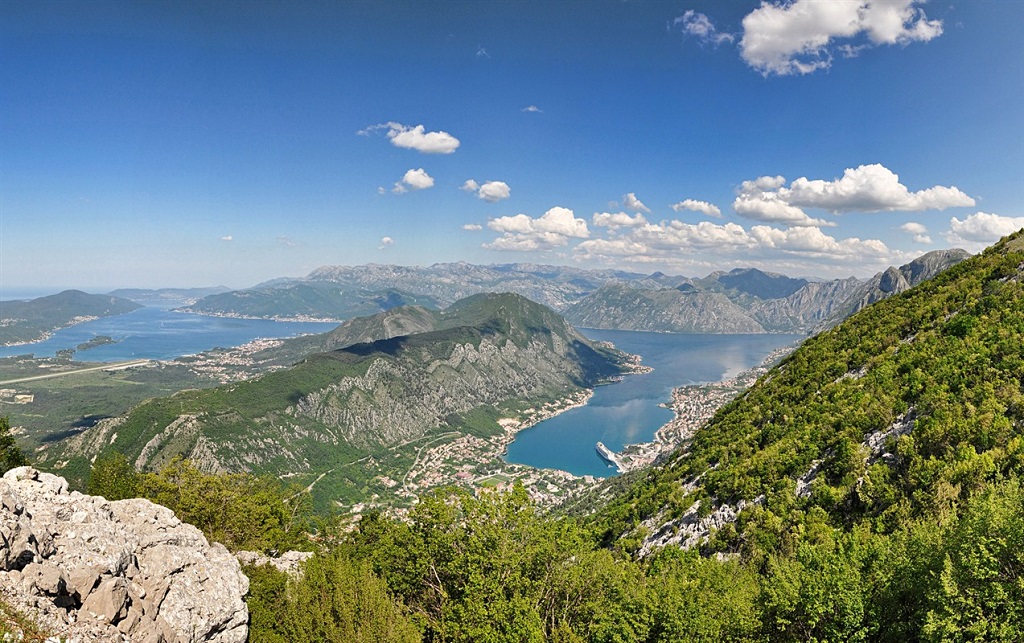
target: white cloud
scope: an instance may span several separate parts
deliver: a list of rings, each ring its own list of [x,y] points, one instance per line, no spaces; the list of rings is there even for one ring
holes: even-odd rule
[[[420,190],[429,188],[434,185],[434,179],[422,168],[408,170],[400,181],[395,183],[392,192],[398,194],[402,194],[410,190]]]
[[[647,224],[647,220],[638,212],[634,217],[624,212],[617,213],[594,213],[592,217],[592,221],[595,226],[602,227],[616,228],[623,227],[634,227]]]
[[[379,195],[384,195],[386,192],[385,188],[383,186],[379,186],[377,189],[378,196]]]
[[[762,249],[775,249],[792,254],[799,254],[815,258],[835,260],[854,260],[872,257],[884,258],[889,254],[889,250],[881,240],[862,240],[856,237],[840,240],[824,234],[819,228],[796,228],[781,230],[765,226],[753,226],[749,233]]]
[[[671,206],[674,211],[679,212],[686,210],[702,213],[708,216],[718,217],[722,216],[721,210],[715,205],[708,202],[691,199],[686,199]]]
[[[224,236],[220,237],[220,240],[223,241],[228,242],[233,241],[233,236],[229,235]]]
[[[461,190],[472,193],[476,193],[477,197],[488,202],[493,203],[510,197],[510,188],[505,182],[499,181],[488,181],[482,184],[478,184],[474,179],[468,179],[460,188]]]
[[[732,42],[735,37],[731,34],[718,32],[707,15],[688,9],[684,14],[673,20],[673,25],[681,25],[682,30],[687,34],[696,38],[703,44],[709,44],[718,45],[724,42]]]
[[[898,175],[878,163],[846,169],[842,177],[831,181],[798,178],[785,188],[785,178],[763,176],[751,181],[743,181],[733,205],[735,211],[742,216],[759,221],[782,223],[792,226],[830,226],[835,224],[821,219],[813,219],[804,212],[803,208],[817,208],[837,214],[845,212],[913,211],[934,210],[974,205],[975,201],[956,187],[937,186],[913,192],[900,183]]]
[[[478,198],[492,203],[501,200],[509,198],[510,194],[510,187],[505,183],[501,181],[488,181],[481,185],[478,192]]]
[[[485,58],[483,57],[489,58],[491,57],[483,46],[479,46],[475,55],[478,58]]]
[[[482,225],[476,224],[466,224],[462,226],[462,230],[473,231],[479,231],[483,229]]]
[[[394,241],[390,236],[385,236],[381,238],[379,243],[378,250],[382,250],[392,245],[393,245]]]
[[[900,226],[900,229],[905,232],[912,235],[915,242],[925,244],[931,244],[932,240],[928,234],[927,229],[924,225],[917,222],[907,222]]]
[[[693,264],[696,259],[713,256],[718,265],[733,258],[743,261],[745,265],[766,260],[778,261],[780,256],[792,257],[798,261],[824,262],[834,270],[834,264],[862,267],[866,265],[884,265],[895,257],[881,240],[851,238],[839,240],[813,227],[794,228],[785,230],[763,225],[753,226],[749,231],[734,223],[717,224],[707,221],[691,224],[673,220],[654,225],[650,224],[630,229],[619,236],[609,239],[589,239],[580,243],[573,251],[577,259],[634,263],[655,263],[665,265],[684,263]]]
[[[387,138],[397,147],[415,150],[424,153],[449,154],[455,151],[460,145],[460,141],[449,133],[442,131],[426,132],[424,125],[408,126],[395,122],[390,122],[382,124],[371,126],[357,132],[360,135],[367,136],[373,132],[382,129],[387,129]]]
[[[542,110],[535,105],[530,105],[521,109],[522,112],[533,113],[542,113]]]
[[[1003,237],[1024,227],[1024,217],[1010,217],[982,212],[977,212],[967,217],[962,221],[955,217],[950,220],[950,228],[943,235],[949,243],[963,246],[969,250],[980,251]]]
[[[649,213],[652,211],[636,197],[635,193],[628,193],[623,196],[623,206],[628,209],[638,212],[645,212]]]
[[[798,206],[820,208],[836,213],[852,211],[868,212],[941,210],[951,207],[973,206],[976,201],[955,187],[937,186],[911,193],[907,187],[900,183],[898,175],[880,164],[871,164],[845,170],[842,178],[833,181],[811,180],[802,177],[793,181],[788,189],[780,188],[778,194],[787,202]]]
[[[829,226],[834,224],[822,219],[811,218],[800,208],[787,203],[776,192],[756,192],[750,194],[742,193],[734,200],[733,207],[736,212],[746,218],[759,221],[784,224],[795,227],[822,226]]]
[[[751,194],[777,189],[781,187],[785,184],[785,178],[781,175],[777,176],[761,176],[754,180],[749,180],[742,182],[740,189],[740,193]]]
[[[487,227],[503,235],[482,247],[501,250],[540,250],[567,245],[570,238],[588,238],[590,233],[585,220],[576,218],[572,210],[562,207],[554,207],[538,218],[532,218],[524,214],[496,218],[489,221]]]
[[[765,75],[805,74],[831,66],[834,47],[847,56],[855,55],[868,46],[903,44],[928,41],[942,34],[943,26],[941,20],[929,20],[918,6],[923,0],[795,0],[785,3],[765,1],[742,20],[743,35],[740,45],[741,55],[748,64]],[[858,39],[853,43],[837,44],[837,40]]]
[[[300,245],[298,242],[286,236],[277,236],[276,239],[278,243],[286,247],[299,247]]]

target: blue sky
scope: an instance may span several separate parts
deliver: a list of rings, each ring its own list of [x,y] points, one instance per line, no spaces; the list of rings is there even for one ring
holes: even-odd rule
[[[300,276],[323,264],[526,261],[701,276],[713,270],[749,266],[807,277],[865,276],[938,247],[978,249],[1024,224],[1024,6],[1024,1],[933,2],[852,0],[777,2],[258,2],[5,2],[0,10],[0,289],[249,285],[279,276]]]

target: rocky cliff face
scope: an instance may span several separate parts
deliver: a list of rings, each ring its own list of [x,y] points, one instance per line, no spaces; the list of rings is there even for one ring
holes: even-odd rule
[[[169,509],[141,499],[108,502],[104,498],[69,492],[64,479],[23,466],[7,472],[0,481],[0,598],[39,623],[49,631],[71,641],[143,641],[149,643],[189,643],[203,641],[242,643],[247,639],[248,611],[242,598],[248,589],[248,580],[242,573],[239,563],[218,542],[211,545],[197,528],[180,522]]]
[[[688,284],[675,288],[651,290],[624,284],[606,286],[565,310],[565,317],[578,326],[587,328],[688,333],[730,333],[734,334],[763,333],[765,329],[744,310],[720,293],[698,291]]]
[[[905,291],[935,276],[956,264],[970,257],[970,253],[960,249],[950,249],[929,252],[898,268],[892,266],[876,275],[850,294],[841,306],[837,307],[834,314],[824,320],[815,330],[821,330],[835,325],[844,319],[869,305]]]

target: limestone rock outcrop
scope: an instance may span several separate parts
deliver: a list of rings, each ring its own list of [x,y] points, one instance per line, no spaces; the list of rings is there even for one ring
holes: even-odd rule
[[[39,622],[44,628],[68,641],[143,641],[147,643],[191,643],[201,641],[243,643],[247,638],[248,611],[243,599],[249,584],[236,559],[219,543],[210,544],[198,529],[177,519],[171,510],[143,499],[112,501],[68,490],[65,479],[27,467],[18,467],[0,477],[0,594],[5,602]]]

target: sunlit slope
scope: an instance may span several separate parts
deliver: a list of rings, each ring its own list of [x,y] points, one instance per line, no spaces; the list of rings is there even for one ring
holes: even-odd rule
[[[647,473],[620,480],[618,496],[594,515],[595,524],[605,538],[645,552],[669,544],[695,544],[710,532],[718,531],[711,548],[738,552],[768,532],[775,539],[811,512],[821,510],[833,526],[849,528],[857,524],[883,533],[922,516],[934,517],[1002,478],[1024,474],[1024,231],[1020,232],[910,290],[867,307],[840,325],[810,339],[739,398],[722,408],[688,445]]]
[[[115,450],[125,454],[140,468],[156,469],[177,456],[188,457],[208,471],[250,471],[310,479],[331,472],[313,491],[321,505],[340,497],[352,501],[383,490],[367,487],[369,481],[384,475],[400,480],[425,438],[446,433],[492,434],[500,429],[494,420],[527,405],[561,397],[620,372],[621,354],[584,339],[555,313],[515,294],[477,295],[457,303],[444,312],[445,329],[351,345],[343,349],[311,355],[295,366],[252,380],[209,390],[185,392],[139,405],[125,417],[104,422],[48,452],[48,463],[71,459],[71,467],[98,453]]]

